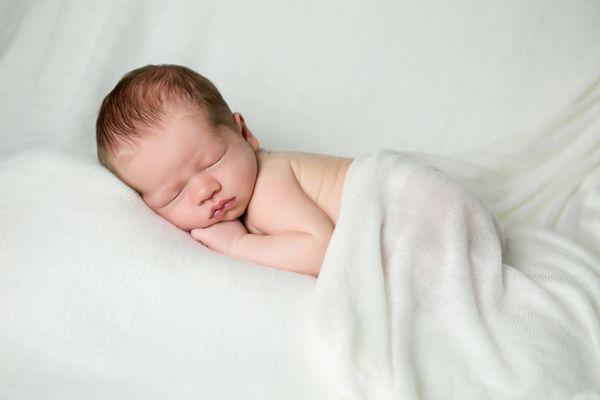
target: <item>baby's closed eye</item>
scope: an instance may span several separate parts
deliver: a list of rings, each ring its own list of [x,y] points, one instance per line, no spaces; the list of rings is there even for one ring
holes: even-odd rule
[[[170,200],[168,200],[165,204],[165,206],[170,204],[178,198],[186,188],[186,185],[184,185],[178,191],[174,191],[175,195],[171,195]],[[211,168],[219,163],[224,157],[225,153],[223,153],[223,154],[210,164],[206,167],[206,169]]]

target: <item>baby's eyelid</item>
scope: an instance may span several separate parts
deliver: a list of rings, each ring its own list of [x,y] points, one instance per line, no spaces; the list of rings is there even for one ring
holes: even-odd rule
[[[224,158],[224,154],[225,154],[224,152],[223,155],[220,156],[216,161],[212,163],[209,167],[211,167],[215,165]]]
[[[167,204],[169,204],[177,198],[183,191],[185,187],[184,185],[176,194]],[[224,155],[224,154],[219,158],[215,161],[215,162],[208,166],[211,167],[215,165],[221,160],[223,159]]]
[[[183,190],[183,187],[182,189],[178,191],[174,197],[169,200],[166,204],[167,205],[171,203],[180,195]]]

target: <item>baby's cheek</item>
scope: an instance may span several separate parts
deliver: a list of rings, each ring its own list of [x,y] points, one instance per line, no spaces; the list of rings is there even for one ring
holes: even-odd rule
[[[195,228],[203,227],[197,216],[193,216],[191,213],[183,214],[180,212],[181,210],[160,210],[156,211],[158,215],[171,224],[179,228],[188,232]]]

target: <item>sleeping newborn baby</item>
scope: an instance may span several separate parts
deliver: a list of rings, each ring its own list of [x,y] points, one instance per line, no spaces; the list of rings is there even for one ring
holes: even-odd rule
[[[104,99],[100,108],[96,127],[97,150],[100,163],[138,193],[146,204],[156,213],[179,228],[189,232],[193,238],[212,250],[249,261],[317,277],[338,216],[343,185],[352,159],[305,153],[268,151],[261,148],[258,139],[251,133],[241,113],[232,113],[215,86],[206,78],[186,67],[174,65],[149,65],[127,73]]]

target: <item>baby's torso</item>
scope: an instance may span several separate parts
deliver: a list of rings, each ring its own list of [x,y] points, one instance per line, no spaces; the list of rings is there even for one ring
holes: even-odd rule
[[[291,179],[295,178],[299,185],[306,194],[326,215],[335,227],[338,220],[343,187],[348,170],[353,159],[313,153],[293,152],[277,152],[259,151],[257,155],[259,163],[261,169],[290,167],[293,172]],[[259,234],[264,233],[254,227],[252,223],[252,201],[248,208],[247,217],[244,222],[249,232]],[[260,171],[256,184],[255,192],[263,192],[261,185],[270,185],[268,178],[262,179]]]

